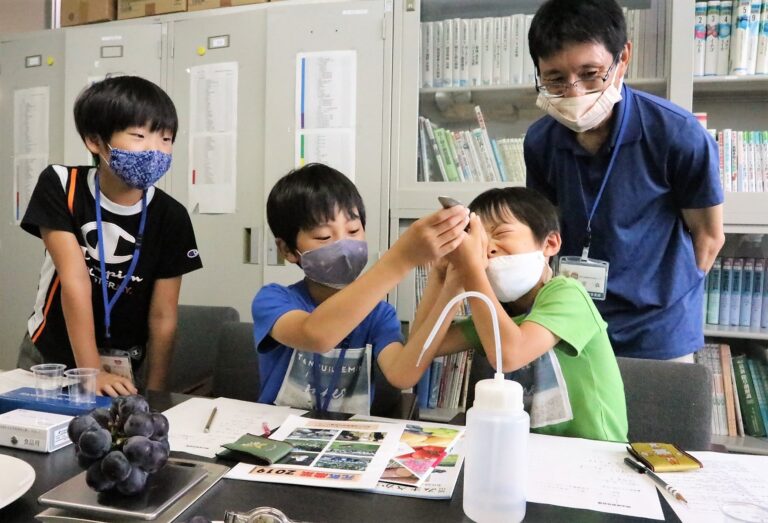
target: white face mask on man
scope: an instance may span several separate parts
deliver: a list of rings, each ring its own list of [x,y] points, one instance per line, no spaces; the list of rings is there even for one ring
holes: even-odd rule
[[[486,272],[490,284],[497,298],[503,303],[508,303],[516,301],[530,291],[541,279],[545,265],[545,258],[542,250],[527,253],[499,256],[490,259]]]
[[[621,92],[622,80],[617,89],[614,85],[615,76],[605,90],[574,97],[547,97],[542,92],[538,95],[536,103],[538,107],[545,111],[556,120],[573,131],[579,133],[592,129],[605,120],[610,114],[615,104],[622,100]]]

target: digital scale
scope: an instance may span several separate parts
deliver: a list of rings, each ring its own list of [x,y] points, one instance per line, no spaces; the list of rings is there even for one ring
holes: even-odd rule
[[[209,489],[228,471],[229,467],[212,463],[177,459],[169,459],[165,467],[149,477],[147,487],[144,492],[135,496],[126,496],[113,492],[98,493],[87,486],[85,479],[85,471],[44,493],[38,499],[39,503],[50,507],[36,516],[37,520],[44,522],[93,523],[106,522],[123,522],[127,519],[153,521],[157,523],[168,523],[172,521],[204,494]]]

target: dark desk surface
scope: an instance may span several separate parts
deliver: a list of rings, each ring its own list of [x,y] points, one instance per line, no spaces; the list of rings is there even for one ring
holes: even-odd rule
[[[351,491],[222,479],[178,519],[183,521],[195,515],[203,515],[213,520],[222,520],[225,510],[244,512],[259,506],[272,506],[280,509],[292,519],[311,522],[410,521],[433,521],[448,522],[471,521],[462,514],[462,478],[460,478],[451,500],[428,500]],[[35,521],[34,516],[46,508],[37,503],[38,496],[80,472],[74,457],[74,446],[70,446],[49,454],[45,454],[0,447],[0,453],[17,457],[29,463],[36,470],[36,478],[32,487],[24,496],[0,510],[0,520],[4,523],[29,523]],[[590,511],[528,503],[525,521],[538,522],[566,521],[571,522],[628,522],[655,521]],[[150,392],[148,398],[154,409],[164,410],[186,399],[184,395]],[[661,503],[667,521],[680,521],[662,496]],[[207,459],[174,452],[174,456],[200,460]]]

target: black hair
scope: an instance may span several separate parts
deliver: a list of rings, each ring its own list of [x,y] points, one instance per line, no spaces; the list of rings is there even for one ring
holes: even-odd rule
[[[318,163],[312,163],[291,171],[280,179],[271,190],[267,200],[267,221],[274,236],[284,241],[290,250],[296,250],[296,239],[299,232],[333,220],[339,210],[345,213],[349,219],[359,218],[364,229],[366,221],[364,205],[361,197],[354,183],[342,173],[326,165]]]
[[[564,49],[567,45],[592,42],[602,44],[615,58],[627,42],[626,22],[621,7],[613,0],[548,0],[537,11],[532,21],[528,35],[530,54],[538,71],[539,59],[547,59]]]
[[[99,137],[105,143],[109,143],[113,134],[131,127],[148,125],[151,131],[170,131],[175,142],[178,126],[178,119],[174,104],[165,91],[155,84],[143,78],[135,76],[115,76],[92,84],[81,92],[74,104],[74,117],[76,128],[82,139]],[[98,155],[93,156],[98,164]]]
[[[506,221],[510,212],[516,219],[530,228],[536,241],[540,243],[544,242],[550,233],[560,231],[558,212],[554,205],[536,190],[525,187],[508,187],[490,189],[477,196],[469,205],[470,210],[481,216],[502,223]]]

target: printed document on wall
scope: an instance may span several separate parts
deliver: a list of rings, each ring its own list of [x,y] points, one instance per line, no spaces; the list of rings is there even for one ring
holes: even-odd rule
[[[314,162],[322,162],[342,172],[354,181],[355,173],[355,139],[356,129],[357,53],[353,50],[297,53],[296,88],[296,113],[295,165],[300,166]]]
[[[236,178],[238,75],[238,64],[234,61],[191,67],[190,72],[190,106],[189,159],[188,185],[189,193],[188,209],[193,210],[196,206],[200,214],[234,213],[236,209]]]
[[[23,217],[34,188],[41,172],[48,165],[49,149],[49,116],[50,94],[48,86],[14,90],[14,151],[13,155],[14,169],[13,186],[12,198],[13,196],[14,221],[18,224]]]

